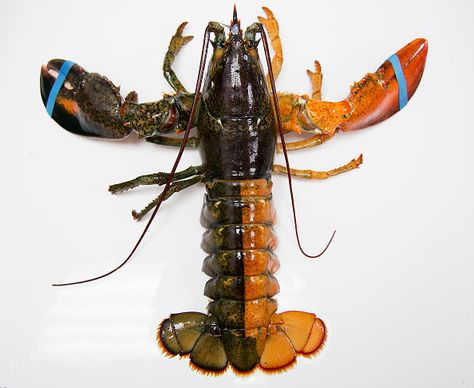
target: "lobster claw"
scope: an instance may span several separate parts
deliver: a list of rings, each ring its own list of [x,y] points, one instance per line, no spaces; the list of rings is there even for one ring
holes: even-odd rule
[[[401,109],[416,91],[424,70],[428,48],[427,39],[419,38],[412,41],[383,63],[375,73],[368,73],[363,79],[352,86],[350,94],[346,100],[352,108],[352,112],[345,121],[340,124],[338,129],[344,131],[351,131],[361,129],[380,122],[388,118]]]
[[[117,87],[105,77],[99,74],[86,72],[82,67],[75,63],[61,59],[53,59],[41,67],[40,82],[41,96],[47,112],[57,123],[70,132],[84,136],[91,136],[109,139],[118,139],[123,138],[130,134],[132,130],[123,125],[123,121],[120,115],[120,110],[123,100]]]

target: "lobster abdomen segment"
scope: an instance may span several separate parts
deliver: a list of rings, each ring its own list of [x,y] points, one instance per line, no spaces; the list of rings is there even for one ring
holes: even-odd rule
[[[273,225],[275,214],[271,197],[271,182],[265,179],[255,180],[216,180],[206,185],[207,191],[201,217],[201,224],[208,229],[203,236],[202,247],[205,252],[211,254],[204,260],[203,271],[211,277],[206,286],[205,294],[215,300],[223,299],[246,300],[251,300],[275,295],[278,291],[278,284],[272,275],[278,268],[278,260],[272,252],[276,246],[277,240],[273,230]]]

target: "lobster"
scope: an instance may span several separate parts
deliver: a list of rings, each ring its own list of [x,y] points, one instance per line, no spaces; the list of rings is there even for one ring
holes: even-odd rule
[[[205,229],[201,247],[208,255],[203,262],[203,272],[210,277],[203,292],[211,300],[207,307],[208,313],[186,312],[171,315],[160,324],[157,333],[157,342],[168,355],[189,355],[191,367],[208,374],[218,374],[230,367],[237,373],[248,373],[258,368],[268,372],[283,371],[295,363],[297,355],[313,356],[323,348],[327,334],[324,322],[313,313],[298,311],[277,312],[275,296],[280,290],[274,275],[279,268],[279,261],[273,252],[277,241],[273,228],[275,213],[272,203],[272,172],[288,175],[297,240],[301,250],[307,256],[316,258],[304,252],[299,241],[290,176],[320,180],[357,168],[362,162],[362,156],[334,170],[322,172],[291,169],[285,151],[316,146],[329,140],[338,132],[362,129],[386,119],[401,109],[413,95],[423,74],[428,48],[426,39],[416,39],[385,61],[377,70],[353,85],[347,98],[338,102],[321,101],[322,72],[319,62],[315,61],[315,72],[307,70],[312,86],[312,96],[276,92],[274,83],[281,70],[283,57],[277,21],[271,11],[264,7],[265,15],[242,32],[235,8],[230,26],[211,21],[206,29],[198,78],[195,93],[188,92],[175,74],[172,65],[177,54],[193,37],[183,35],[186,23],[181,24],[171,39],[163,64],[163,74],[174,91],[155,102],[138,103],[137,92],[131,92],[123,99],[118,88],[103,75],[88,72],[73,62],[55,58],[42,67],[40,81],[41,95],[48,114],[61,126],[72,133],[106,139],[123,139],[133,132],[150,142],[162,145],[179,147],[179,153],[170,173],[158,172],[113,185],[108,189],[115,194],[143,185],[165,185],[163,192],[140,212],[132,212],[138,221],[153,209],[152,215],[134,249],[121,265],[104,275],[78,282],[54,284],[60,286],[83,283],[107,276],[119,269],[129,260],[144,236],[162,202],[174,194],[197,183],[204,183],[206,189],[200,222]],[[185,147],[199,148],[203,164],[175,171]],[[265,76],[258,54],[258,33],[262,36],[268,68]],[[285,142],[284,133],[312,134],[302,141]],[[276,149],[285,152],[286,166],[275,165],[273,161]],[[205,77],[206,52],[210,41],[214,49]],[[270,64],[268,33],[274,54]],[[196,136],[190,136],[191,127],[198,127]],[[279,131],[281,142],[276,142]]]

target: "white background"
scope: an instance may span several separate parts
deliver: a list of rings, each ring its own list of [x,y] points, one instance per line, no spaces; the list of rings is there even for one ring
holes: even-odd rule
[[[311,252],[322,248],[334,228],[338,233],[328,252],[315,262],[299,254],[293,234],[286,179],[275,176],[274,195],[278,213],[280,310],[299,309],[315,312],[327,322],[329,335],[326,348],[317,359],[299,359],[296,367],[283,375],[269,376],[258,372],[247,378],[236,377],[231,371],[216,379],[194,373],[184,360],[165,358],[153,342],[158,323],[170,313],[191,310],[203,311],[207,302],[201,291],[207,278],[199,271],[204,254],[199,248],[202,229],[198,221],[204,188],[195,186],[167,201],[134,259],[118,274],[93,284],[59,289],[50,287],[51,282],[72,281],[100,274],[117,265],[131,249],[144,224],[133,223],[129,210],[143,206],[157,194],[152,187],[113,198],[107,191],[107,185],[145,173],[170,169],[177,151],[130,139],[122,143],[84,139],[63,130],[46,115],[39,93],[39,66],[55,56],[75,61],[91,71],[100,72],[122,87],[123,94],[135,88],[141,101],[159,99],[162,91],[170,91],[161,74],[162,60],[170,37],[181,21],[189,20],[187,31],[197,37],[180,55],[174,68],[190,90],[194,87],[203,30],[209,20],[230,21],[233,1],[126,2],[112,1],[1,1],[0,8],[0,105],[2,136],[0,143],[1,180],[0,327],[0,387],[16,388],[45,387],[203,387],[228,386],[287,387],[296,385],[322,387],[474,387],[473,225],[474,163],[472,80],[473,3],[469,1],[239,1],[237,5],[243,26],[255,21],[262,5],[269,5],[279,20],[286,62],[277,85],[280,90],[304,93],[310,91],[305,71],[318,58],[324,71],[323,97],[329,101],[345,98],[351,83],[379,66],[385,58],[419,35],[431,42],[425,74],[415,95],[404,110],[378,126],[351,134],[340,134],[322,147],[290,154],[293,166],[320,170],[334,168],[364,153],[362,168],[325,181],[295,182],[303,244]],[[180,166],[199,163],[198,152],[188,151]]]

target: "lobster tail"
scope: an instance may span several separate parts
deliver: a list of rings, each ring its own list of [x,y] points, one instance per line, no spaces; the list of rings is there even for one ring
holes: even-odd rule
[[[207,230],[203,235],[202,248],[210,255],[204,259],[203,272],[212,278],[206,283],[204,294],[213,300],[208,305],[208,315],[197,313],[173,314],[161,324],[158,337],[166,351],[172,355],[190,355],[191,366],[208,373],[219,373],[229,365],[238,372],[245,373],[259,367],[268,371],[281,370],[294,363],[297,353],[314,354],[324,342],[326,335],[324,323],[312,313],[293,311],[276,314],[277,303],[273,298],[279,291],[278,283],[273,275],[279,268],[278,260],[272,251],[276,246],[276,239],[273,233],[273,224],[275,216],[271,195],[272,182],[263,178],[246,180],[214,180],[206,184],[207,191],[201,217],[201,223]]]

